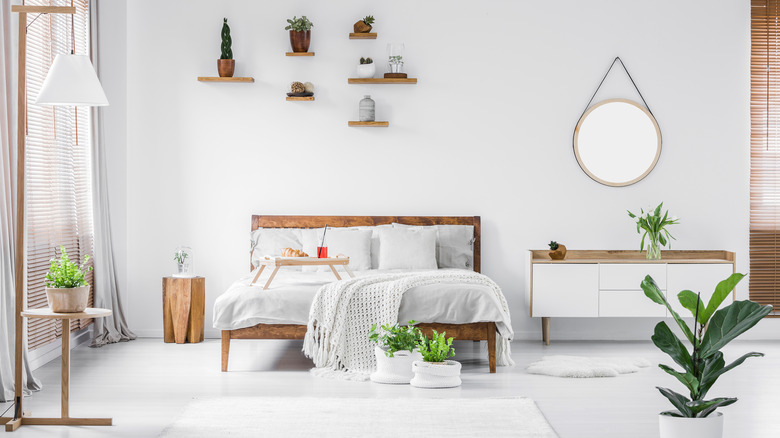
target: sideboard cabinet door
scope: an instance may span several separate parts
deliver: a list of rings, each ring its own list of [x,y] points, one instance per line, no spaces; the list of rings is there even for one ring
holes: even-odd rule
[[[690,290],[696,293],[700,292],[703,303],[707,305],[718,283],[727,278],[732,274],[734,269],[732,264],[669,264],[667,268],[667,299],[674,310],[683,317],[692,317],[691,312],[681,306],[677,297],[678,293],[683,290]],[[722,303],[721,307],[726,306],[732,302],[731,296]]]
[[[598,264],[533,264],[532,314],[536,317],[598,317],[599,307],[599,269]]]

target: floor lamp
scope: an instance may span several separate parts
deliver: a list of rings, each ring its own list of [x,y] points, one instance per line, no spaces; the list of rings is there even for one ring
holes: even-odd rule
[[[15,308],[15,397],[14,416],[6,422],[6,431],[16,430],[20,425],[29,424],[43,425],[60,423],[47,422],[47,419],[27,417],[22,409],[23,395],[23,341],[24,321],[21,314],[24,306],[26,291],[26,266],[25,181],[26,64],[26,46],[27,14],[75,14],[75,7],[39,6],[25,6],[13,5],[11,11],[19,14],[18,61],[17,189],[17,201],[15,255]],[[108,102],[88,56],[71,54],[69,55],[57,55],[45,79],[38,97],[35,103],[40,105],[61,106],[107,106]],[[63,332],[62,336],[70,336],[70,333]]]

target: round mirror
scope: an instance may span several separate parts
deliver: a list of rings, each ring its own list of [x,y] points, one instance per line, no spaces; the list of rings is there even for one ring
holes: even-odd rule
[[[574,151],[579,165],[586,174],[599,183],[616,187],[631,185],[643,179],[655,166],[660,156],[662,140],[659,125],[651,113],[644,107],[633,101],[624,99],[610,99],[598,103],[589,108],[579,120],[574,133]]]

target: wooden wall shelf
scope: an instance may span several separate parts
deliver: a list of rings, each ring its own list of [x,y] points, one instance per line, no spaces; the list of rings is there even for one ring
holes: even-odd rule
[[[348,78],[348,83],[351,84],[417,84],[417,78]]]
[[[377,39],[377,33],[349,33],[349,39]]]
[[[315,56],[315,52],[286,52],[285,55],[288,56]]]
[[[347,126],[354,127],[389,127],[389,121],[373,121],[369,122],[353,121],[349,121]]]
[[[295,96],[287,96],[286,99],[288,101],[314,101],[316,97],[312,96],[297,97]]]
[[[228,82],[249,83],[254,83],[254,77],[198,77],[197,81],[206,82]]]

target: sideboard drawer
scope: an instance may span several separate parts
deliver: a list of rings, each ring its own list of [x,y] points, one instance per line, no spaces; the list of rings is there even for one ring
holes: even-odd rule
[[[599,298],[599,317],[666,317],[666,307],[658,304],[647,298],[642,290],[617,291],[613,290],[601,290]]]
[[[533,267],[532,292],[531,302],[532,308],[532,316],[557,317],[598,317],[598,264],[538,264]]]
[[[650,263],[620,264],[617,263],[613,264],[599,264],[600,290],[641,290],[641,283],[646,275],[651,275],[654,280],[661,290],[666,290],[667,278],[667,265],[664,263]]]

